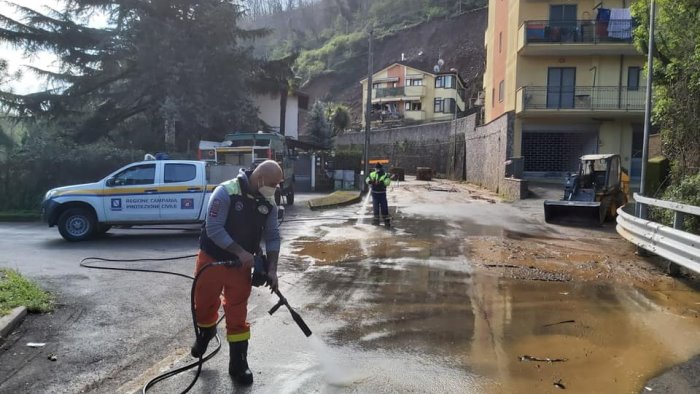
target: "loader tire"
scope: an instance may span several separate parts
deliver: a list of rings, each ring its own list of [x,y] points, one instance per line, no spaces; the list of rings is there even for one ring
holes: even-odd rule
[[[290,187],[287,193],[286,198],[286,205],[290,206],[294,204],[294,191],[292,187]]]
[[[622,191],[618,191],[612,199],[610,206],[609,217],[614,220],[617,216],[617,209],[623,206],[627,203],[627,196]]]
[[[611,199],[605,199],[600,202],[602,203],[601,204],[599,210],[599,225],[603,225],[606,221],[608,217],[609,213],[610,205],[612,205],[612,203]]]

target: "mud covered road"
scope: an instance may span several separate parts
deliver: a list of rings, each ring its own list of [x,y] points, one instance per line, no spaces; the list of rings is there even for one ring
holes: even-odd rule
[[[257,382],[249,389],[234,388],[227,374],[227,348],[206,365],[192,392],[308,393],[379,393],[412,392],[488,393],[559,392],[644,393],[647,380],[700,353],[700,281],[694,277],[671,278],[664,274],[665,265],[656,259],[638,257],[628,243],[616,235],[613,223],[592,230],[543,224],[541,198],[505,203],[492,194],[454,182],[407,182],[393,185],[388,196],[394,221],[392,228],[371,225],[369,200],[356,205],[328,211],[311,211],[299,204],[290,208],[282,228],[284,239],[279,287],[315,333],[307,340],[283,309],[271,316],[266,313],[275,301],[268,291],[254,290],[248,307],[252,331],[249,360]],[[106,237],[80,246],[62,243],[55,231],[32,225],[16,228],[2,224],[0,233],[5,241],[0,265],[15,267],[47,285],[59,295],[59,309],[52,315],[30,317],[0,350],[0,392],[135,392],[155,374],[191,360],[187,354],[192,337],[188,312],[188,282],[78,269],[76,260],[87,255],[110,255],[121,258],[191,253],[196,249],[196,233],[117,230]],[[158,393],[180,392],[194,376],[189,371],[153,389]],[[159,262],[158,267],[191,273],[193,261]],[[34,250],[31,258],[16,259],[10,251],[23,248]],[[23,344],[30,341],[47,341],[46,350],[27,349]],[[537,197],[559,192],[534,187]],[[58,354],[58,362],[47,361],[43,351]],[[672,379],[683,384],[683,374]]]
[[[407,349],[445,359],[443,364],[471,374],[471,392],[549,392],[564,389],[575,392],[623,393],[644,391],[644,382],[675,363],[683,362],[700,352],[700,296],[697,278],[687,275],[677,280],[664,274],[665,263],[658,259],[637,257],[634,248],[616,234],[613,223],[594,229],[546,225],[543,221],[541,198],[504,204],[487,192],[451,182],[410,182],[397,185],[389,194],[396,227],[390,230],[366,226],[366,219],[328,224],[316,229],[317,235],[297,240],[292,245],[296,255],[317,267],[306,276],[330,298],[310,306],[325,315],[338,316],[346,324],[331,335],[337,344],[358,344],[367,349]],[[535,188],[539,196],[556,198],[559,191]],[[426,379],[427,386],[399,386],[406,389],[429,390],[431,379]]]

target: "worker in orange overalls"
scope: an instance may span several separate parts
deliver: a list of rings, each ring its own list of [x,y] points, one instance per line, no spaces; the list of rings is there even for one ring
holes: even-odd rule
[[[214,191],[209,201],[207,217],[200,238],[200,248],[196,263],[196,273],[211,262],[226,261],[241,261],[239,266],[218,265],[207,269],[198,280],[195,290],[195,318],[200,330],[191,351],[192,356],[201,357],[206,351],[209,341],[215,336],[222,291],[226,323],[227,338],[230,352],[229,373],[235,382],[245,385],[253,384],[253,376],[247,363],[248,341],[250,337],[249,325],[246,320],[248,299],[251,292],[251,268],[254,264],[254,255],[260,252],[260,244],[263,237],[269,265],[267,269],[268,283],[273,290],[277,288],[277,266],[280,244],[279,225],[274,197],[276,188],[283,180],[282,170],[275,161],[268,160],[258,165],[253,171],[241,171],[237,177],[221,184]]]

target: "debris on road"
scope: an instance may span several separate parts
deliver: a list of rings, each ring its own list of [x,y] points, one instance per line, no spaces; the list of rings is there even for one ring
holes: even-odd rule
[[[543,358],[535,357],[527,355],[522,355],[524,356],[519,356],[519,360],[522,362],[526,361],[545,362],[551,363],[558,362],[565,362],[569,360],[565,358]]]
[[[43,347],[47,344],[45,343],[30,342],[25,345],[32,348],[36,348]]]
[[[555,323],[547,324],[542,327],[548,327],[563,324],[571,323],[575,323],[575,320],[564,320],[566,321],[562,321]]]
[[[563,384],[561,379],[557,380],[559,381],[553,383],[554,386],[560,389],[566,389],[566,386]]]
[[[47,358],[51,361],[57,361],[57,356],[53,354],[50,354]]]

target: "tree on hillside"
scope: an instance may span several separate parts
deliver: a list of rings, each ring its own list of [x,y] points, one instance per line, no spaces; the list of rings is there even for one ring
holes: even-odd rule
[[[42,49],[54,53],[60,61],[60,72],[32,68],[34,72],[51,82],[49,89],[24,95],[16,94],[5,90],[0,93],[0,103],[16,116],[34,119],[53,119],[65,122],[67,135],[79,142],[88,143],[104,137],[163,141],[170,148],[178,141],[217,138],[229,130],[258,128],[257,112],[249,100],[251,81],[263,76],[268,62],[254,57],[248,43],[268,32],[264,29],[245,30],[238,26],[244,12],[236,2],[219,0],[155,0],[147,1],[95,0],[63,0],[64,11],[39,12],[16,4],[17,10],[24,16],[21,21],[0,15],[0,39],[31,53]],[[104,12],[109,18],[108,28],[96,28],[88,26],[85,21],[92,12]],[[132,136],[113,135],[115,130]]]
[[[700,171],[700,97],[700,39],[700,2],[693,0],[657,0],[656,44],[654,50],[654,121],[661,129],[664,153],[674,162],[674,183],[680,184],[683,178]],[[632,7],[633,14],[639,21],[635,34],[635,39],[640,50],[648,52],[649,0],[635,2]]]
[[[325,108],[324,104],[317,100],[312,106],[308,117],[307,130],[312,142],[321,146],[326,147],[330,147],[330,136],[331,132],[330,127],[326,119]]]
[[[345,105],[336,103],[328,104],[329,122],[331,126],[332,130],[332,135],[334,136],[343,134],[346,129],[350,126],[351,120],[348,108]]]

